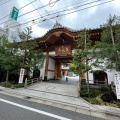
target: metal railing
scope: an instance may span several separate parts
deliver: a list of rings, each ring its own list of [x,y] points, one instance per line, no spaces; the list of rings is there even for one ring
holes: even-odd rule
[[[25,89],[29,86],[39,82],[42,81],[42,78],[36,78],[32,79],[25,79],[24,87]]]

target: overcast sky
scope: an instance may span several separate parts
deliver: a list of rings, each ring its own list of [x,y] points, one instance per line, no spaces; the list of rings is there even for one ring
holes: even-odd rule
[[[62,25],[73,29],[78,30],[85,28],[98,28],[101,24],[105,23],[108,18],[110,14],[113,15],[120,16],[120,0],[114,0],[111,2],[86,9],[85,8],[99,4],[104,3],[102,2],[111,1],[109,0],[59,0],[54,4],[48,5],[49,1],[49,0],[15,0],[11,0],[8,2],[7,3],[8,0],[0,0],[0,23],[0,27],[4,27],[4,23],[3,22],[7,21],[9,18],[10,17],[6,15],[9,15],[13,6],[21,10],[19,10],[19,16],[17,20],[21,25],[21,29],[23,29],[28,26],[32,26],[33,33],[33,37],[39,37],[45,34],[48,30],[52,29],[53,25],[57,22],[56,21],[60,23]],[[33,1],[35,1],[33,3],[28,6],[27,6],[22,9],[20,9],[20,8],[26,5]],[[34,9],[37,8],[42,7],[42,5],[46,5],[46,7],[36,10]],[[31,13],[21,16],[23,17],[19,17],[23,14],[28,13],[26,12],[30,12]],[[64,12],[59,13],[58,11],[62,11],[60,10],[64,10]],[[51,15],[49,14],[57,12],[58,12],[58,13]],[[61,17],[54,18],[59,15]],[[26,22],[28,23],[24,25],[22,24]],[[32,12],[29,11],[35,10],[36,11]],[[73,12],[72,14],[68,14],[68,13]],[[66,14],[68,15],[62,16],[64,14]],[[50,0],[51,1],[51,2],[56,0]],[[6,18],[2,19],[1,18],[5,17]],[[40,18],[36,20],[35,21],[36,18]],[[45,20],[48,19],[49,17],[49,20]],[[44,17],[41,16],[45,15],[44,16]],[[80,10],[83,9],[85,10]],[[81,11],[76,11],[79,10]],[[40,22],[39,24],[37,23]]]

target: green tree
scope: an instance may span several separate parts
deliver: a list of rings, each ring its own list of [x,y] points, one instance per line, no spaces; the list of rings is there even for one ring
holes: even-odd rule
[[[31,35],[32,31],[32,29],[30,26],[28,29],[27,27],[24,31],[20,32],[19,31],[19,35],[21,39],[21,41],[19,45],[18,43],[18,48],[20,48],[20,52],[22,57],[21,66],[20,64],[21,68],[25,68],[27,71],[27,75],[30,69],[30,67],[34,67],[35,69],[36,65],[40,68],[39,69],[43,66],[44,59],[44,55],[43,55],[41,50],[39,48],[39,50],[37,49],[38,45],[38,44],[35,39],[34,41]]]
[[[9,42],[6,36],[1,36],[0,39],[0,57],[1,55],[0,60],[0,67],[1,71],[5,71],[6,73],[6,83],[8,81],[9,73],[10,72],[11,72],[15,71],[18,67],[19,63],[18,65],[18,59],[16,58],[18,58],[16,54],[15,55],[15,50],[14,45]]]
[[[77,44],[77,49],[74,50],[74,53],[72,63],[70,66],[70,69],[75,73],[79,75],[80,90],[81,88],[81,81],[83,78],[82,74],[83,75],[85,72],[87,76],[87,83],[88,93],[88,97],[90,97],[89,90],[89,82],[88,71],[91,70],[91,65],[88,64],[88,62],[92,60],[91,52],[92,48],[91,43],[92,41],[90,40],[89,31],[85,29],[80,33],[80,37],[79,38],[75,40]],[[81,79],[80,77],[81,75]]]
[[[101,41],[98,41],[96,42],[94,47],[99,50],[96,51],[98,52],[94,52],[94,56],[95,54],[97,61],[98,59],[98,63],[97,63],[101,69],[105,70],[108,69],[114,69],[118,71],[120,71],[120,18],[114,15],[115,16],[111,16],[110,14],[110,16],[106,23],[102,25],[101,26],[102,31],[103,29],[101,36]],[[101,64],[101,63],[105,63],[106,64]]]

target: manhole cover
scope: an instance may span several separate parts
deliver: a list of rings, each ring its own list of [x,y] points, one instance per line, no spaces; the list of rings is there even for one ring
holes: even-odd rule
[[[46,88],[48,90],[52,90],[56,87],[50,86]]]

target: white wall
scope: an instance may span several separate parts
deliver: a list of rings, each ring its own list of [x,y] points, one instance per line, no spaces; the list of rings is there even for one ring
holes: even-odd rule
[[[42,77],[42,81],[44,79],[45,69],[46,61],[46,57],[44,60],[43,68],[40,69],[40,77]],[[46,52],[41,53],[44,55],[46,55]]]
[[[47,75],[48,78],[46,79],[53,79],[54,77],[54,72],[50,71],[48,71],[48,77]]]
[[[49,52],[49,55],[55,55],[55,51],[51,52]]]
[[[48,70],[54,70],[54,71],[48,71],[48,77],[47,75],[48,79],[54,78],[54,74],[55,68],[55,60],[51,58],[49,58]]]
[[[19,23],[15,20],[11,18],[10,20],[9,18],[9,21],[5,23],[4,28],[4,29],[8,31],[8,40],[11,42],[13,42],[14,38],[18,43],[19,40],[20,42],[20,40],[19,36],[18,31],[20,28],[20,23]]]
[[[115,81],[114,76],[114,75],[116,71],[114,70],[109,71],[111,70],[107,70],[107,72],[106,72],[108,76],[108,82],[110,85],[112,80],[113,81]],[[114,82],[114,83],[115,83],[115,82]]]
[[[108,70],[108,69],[105,71],[103,71],[107,73],[108,80],[108,84],[111,84],[111,81],[114,81],[114,78],[115,70]],[[98,67],[92,67],[92,70],[96,71],[97,70],[101,70],[102,72],[102,69]],[[89,80],[93,80],[93,73],[89,73]],[[104,66],[104,69],[106,65],[105,62],[100,65]],[[89,82],[92,83],[93,83],[93,81]],[[90,61],[89,64],[91,63]],[[85,74],[85,76],[86,76],[86,75]]]

